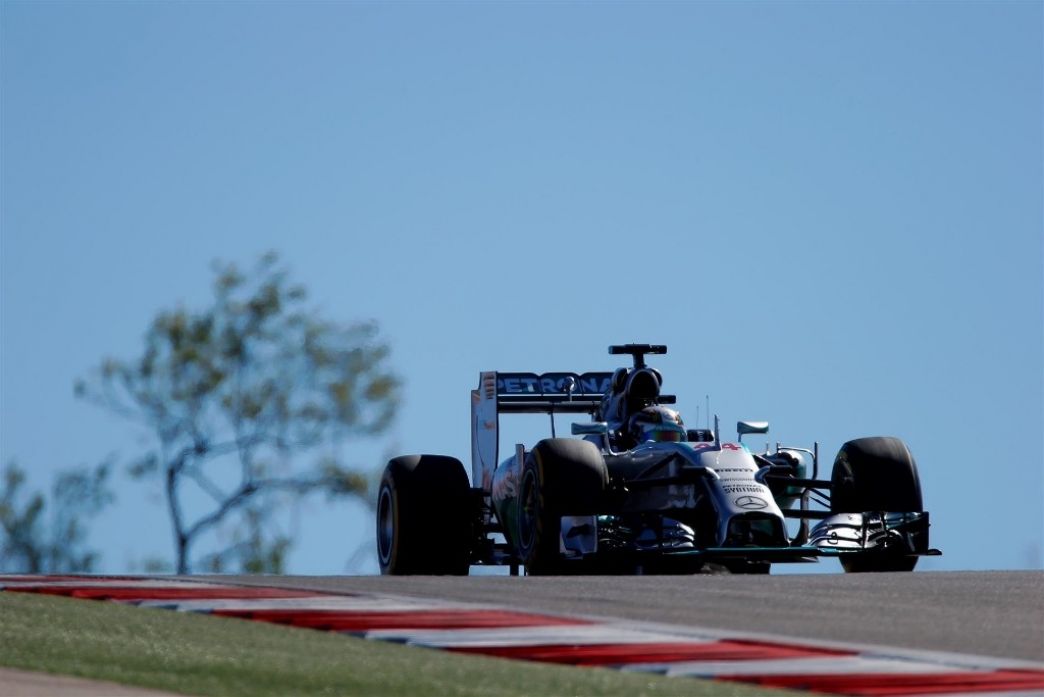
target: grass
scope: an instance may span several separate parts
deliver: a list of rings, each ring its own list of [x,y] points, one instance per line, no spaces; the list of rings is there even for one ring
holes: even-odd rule
[[[736,697],[779,696],[789,693],[721,682],[625,673],[607,669],[578,668],[463,655],[354,638],[325,632],[239,620],[24,593],[0,592],[0,666],[109,681],[193,695],[248,696],[280,695],[317,696],[475,695],[490,696],[582,695]]]

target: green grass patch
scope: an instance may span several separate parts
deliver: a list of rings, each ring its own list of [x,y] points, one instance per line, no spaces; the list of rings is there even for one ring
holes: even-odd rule
[[[720,682],[624,673],[607,669],[578,668],[462,655],[361,639],[325,632],[208,616],[33,594],[0,592],[0,666],[82,677],[196,695],[244,696],[285,695],[364,695],[368,696],[461,695],[501,696],[570,695],[683,695],[751,697],[786,693]]]

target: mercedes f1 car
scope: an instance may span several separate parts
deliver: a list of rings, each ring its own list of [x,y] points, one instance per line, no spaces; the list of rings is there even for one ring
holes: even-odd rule
[[[692,573],[705,569],[743,573],[767,573],[772,563],[809,562],[836,556],[845,571],[911,571],[920,556],[942,554],[928,545],[929,515],[924,510],[916,464],[906,444],[894,437],[859,438],[845,443],[837,454],[829,479],[819,479],[819,443],[810,449],[779,445],[758,454],[741,442],[744,435],[768,433],[768,422],[739,421],[737,442],[721,441],[716,417],[713,428],[687,429],[671,406],[677,399],[661,392],[662,374],[645,364],[645,356],[667,353],[663,345],[632,344],[610,347],[609,354],[630,355],[634,364],[611,373],[525,373],[483,372],[472,395],[472,480],[458,459],[437,455],[398,456],[387,463],[379,486],[377,505],[377,550],[383,574],[468,574],[471,565],[508,565],[514,575],[523,567],[528,574],[603,573]],[[552,436],[528,448],[520,444],[498,465],[500,416],[523,413],[549,414]],[[593,420],[572,424],[572,438],[555,437],[555,418],[559,414],[588,414]]]

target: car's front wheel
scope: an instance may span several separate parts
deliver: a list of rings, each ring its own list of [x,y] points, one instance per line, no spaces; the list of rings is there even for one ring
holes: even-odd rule
[[[902,440],[892,437],[867,437],[846,442],[840,449],[833,465],[832,476],[831,511],[837,513],[892,512],[923,512],[921,489],[916,465],[910,450]],[[912,571],[916,565],[918,557],[906,554],[904,550],[872,550],[865,553],[846,554],[840,558],[845,572]]]
[[[527,454],[520,477],[518,504],[518,552],[528,574],[535,575],[559,573],[581,568],[576,562],[563,562],[560,552],[561,516],[566,515],[592,515],[598,513],[608,484],[608,472],[602,455],[595,445],[587,441],[563,438],[543,439]]]

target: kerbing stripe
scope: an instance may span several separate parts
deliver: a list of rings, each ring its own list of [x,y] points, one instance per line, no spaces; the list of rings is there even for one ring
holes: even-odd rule
[[[728,661],[763,660],[818,656],[849,656],[850,652],[782,644],[741,640],[720,640],[699,643],[678,641],[662,643],[621,643],[601,645],[556,645],[477,647],[446,647],[451,651],[544,662],[591,666],[621,665],[643,663],[662,663],[699,660]]]
[[[995,693],[999,691],[1022,691],[1033,690],[1044,691],[1044,671],[1016,670],[999,670],[995,671],[910,674],[859,674],[833,675],[811,674],[806,675],[716,676],[720,679],[749,683],[761,686],[809,690],[819,692],[837,693],[857,697],[932,695],[957,692],[970,694]]]
[[[248,611],[218,610],[212,613],[219,616],[234,617],[340,632],[365,633],[375,630],[400,629],[467,629],[592,624],[584,620],[492,609],[488,610],[432,609],[431,610],[330,612],[318,612],[287,610],[256,610]]]
[[[111,600],[131,603],[146,600],[190,600],[250,598],[287,598],[312,596],[314,593],[263,587],[224,587],[216,586],[206,587],[166,586],[145,587],[135,586],[97,586],[42,585],[35,587],[9,587],[4,590],[11,592],[29,592],[97,600]]]
[[[43,583],[50,585],[63,583],[89,585],[100,585],[104,584],[113,585],[128,584],[132,583],[145,585],[160,584],[195,584],[196,582],[176,579],[146,578],[135,576],[107,576],[85,575],[0,575],[0,589],[12,584],[39,585]],[[201,581],[200,585],[204,585]]]

